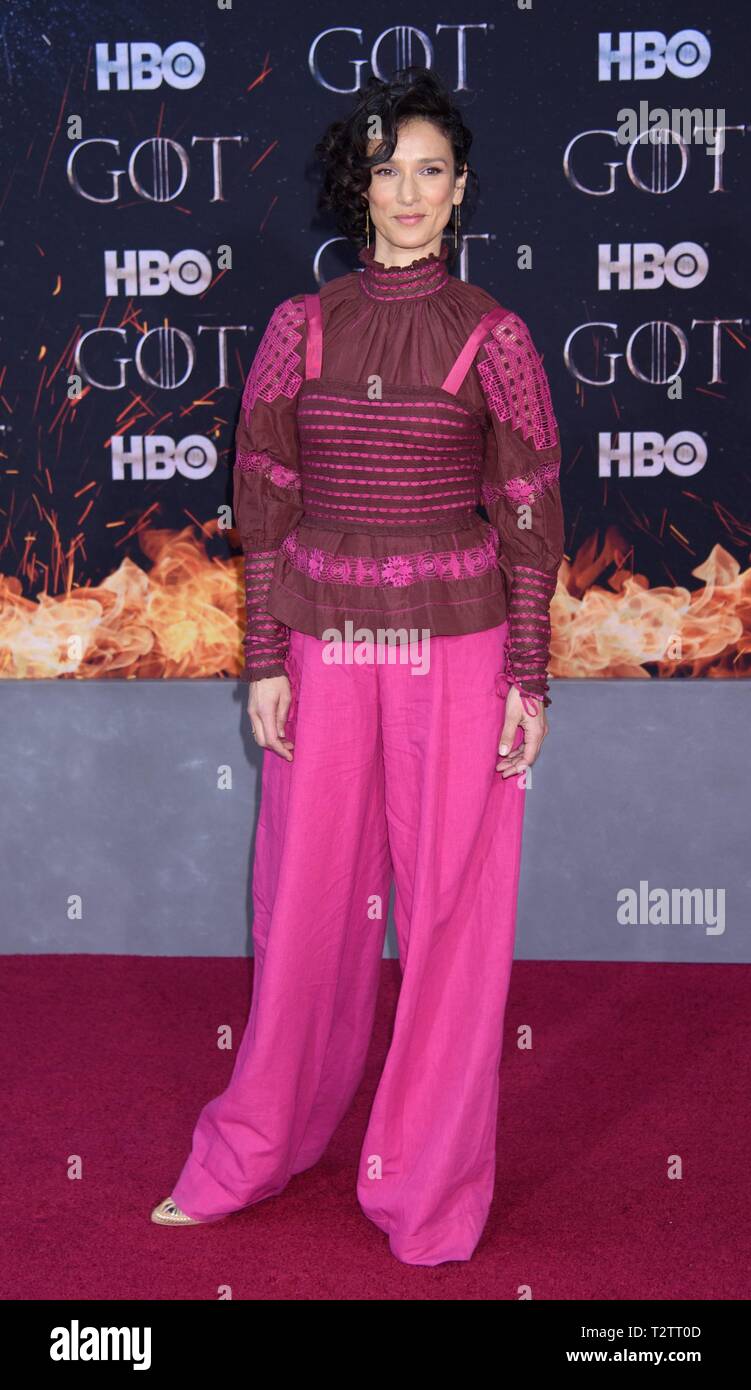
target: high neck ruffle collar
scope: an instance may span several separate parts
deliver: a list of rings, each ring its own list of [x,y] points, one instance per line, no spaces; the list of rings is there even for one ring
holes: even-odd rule
[[[417,258],[405,266],[386,266],[374,259],[374,247],[365,247],[359,253],[359,259],[364,267],[359,278],[362,292],[372,299],[384,301],[415,300],[440,291],[450,277],[447,267],[448,244],[445,240],[441,245],[440,252]]]

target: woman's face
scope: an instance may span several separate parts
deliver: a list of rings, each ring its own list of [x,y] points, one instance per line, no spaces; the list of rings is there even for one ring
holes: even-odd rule
[[[438,254],[442,232],[452,215],[454,205],[462,201],[467,173],[455,180],[453,151],[448,138],[431,122],[421,117],[408,120],[398,129],[398,141],[393,158],[373,167],[367,196],[371,221],[375,228],[375,258],[381,260],[387,255],[387,263],[404,264],[421,255]],[[380,142],[374,139],[369,142],[368,153],[372,153]]]

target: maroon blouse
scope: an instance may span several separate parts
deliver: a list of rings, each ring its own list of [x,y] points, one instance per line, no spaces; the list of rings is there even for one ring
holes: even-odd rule
[[[236,438],[233,508],[245,558],[246,620],[244,677],[251,680],[284,674],[290,628],[329,639],[332,627],[344,638],[348,619],[357,627],[428,630],[433,635],[469,633],[509,621],[505,658],[507,682],[550,703],[546,678],[550,638],[549,608],[563,551],[563,521],[559,487],[560,443],[547,380],[526,324],[482,289],[448,274],[446,242],[439,253],[415,259],[408,267],[384,267],[367,248],[359,253],[364,268],[331,280],[315,295],[296,294],[275,307],[246,380]],[[491,522],[476,511],[481,502]]]

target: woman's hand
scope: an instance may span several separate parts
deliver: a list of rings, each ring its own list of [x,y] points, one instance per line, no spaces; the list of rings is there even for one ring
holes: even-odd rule
[[[268,748],[287,760],[292,761],[293,742],[285,737],[285,725],[291,702],[291,689],[288,677],[284,675],[250,682],[250,689],[247,709],[250,717],[254,737],[261,748]]]
[[[496,765],[496,770],[501,770],[504,778],[522,773],[535,762],[539,755],[543,741],[549,730],[549,726],[542,701],[533,697],[525,696],[523,705],[521,693],[515,686],[511,686],[506,697],[505,718],[498,749],[501,759]],[[523,731],[523,742],[519,747],[512,749],[515,735],[520,724]],[[529,713],[533,708],[537,710],[536,714]]]

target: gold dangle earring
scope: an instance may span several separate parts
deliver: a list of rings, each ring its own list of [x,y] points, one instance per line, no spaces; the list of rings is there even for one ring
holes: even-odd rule
[[[370,232],[369,209],[366,203],[366,235],[367,239],[366,243],[368,250],[370,247]]]
[[[458,243],[458,239],[460,220],[459,205],[454,205],[454,250],[456,251]]]

